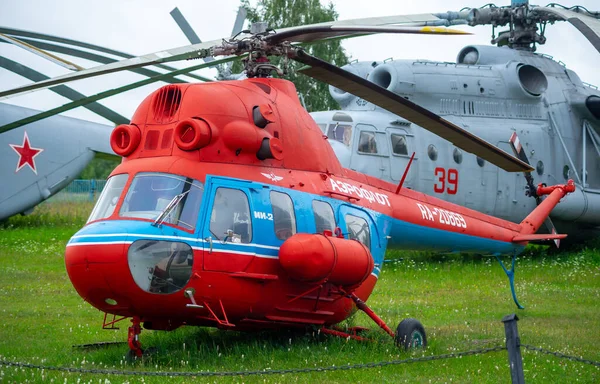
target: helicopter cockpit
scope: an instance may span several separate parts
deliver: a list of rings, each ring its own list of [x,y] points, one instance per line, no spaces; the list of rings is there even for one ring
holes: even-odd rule
[[[136,218],[156,220],[169,206],[175,204],[175,198],[178,198],[176,203],[161,222],[175,225],[187,231],[193,231],[196,224],[204,190],[203,184],[196,180],[175,175],[159,173],[144,172],[136,174],[132,181],[119,211],[119,216],[125,218]],[[128,177],[127,173],[113,176],[109,179],[106,186],[89,218],[88,222],[106,218],[112,215],[122,192],[125,187]]]
[[[193,179],[171,174],[150,172],[141,172],[134,176],[127,189],[118,213],[118,218],[131,219],[147,219],[159,224],[166,223],[188,232],[195,230],[204,190],[204,184]],[[192,274],[193,262],[193,251],[190,245],[182,241],[147,239],[139,239],[132,243],[128,251],[128,263],[133,279],[140,288],[150,293],[169,294],[181,290],[188,282]],[[89,222],[112,217],[127,184],[129,174],[118,174],[110,177],[88,221]]]

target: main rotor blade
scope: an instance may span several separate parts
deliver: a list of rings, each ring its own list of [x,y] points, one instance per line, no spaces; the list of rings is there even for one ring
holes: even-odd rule
[[[101,66],[94,67],[71,74],[57,77],[49,80],[23,86],[0,92],[0,100],[19,95],[36,90],[48,88],[49,86],[61,84],[67,82],[135,68],[167,62],[199,58],[198,51],[208,49],[216,45],[220,44],[222,40],[214,40],[206,42],[172,49],[156,53],[153,53]],[[364,25],[371,26],[397,24],[406,24],[415,23],[419,24],[428,23],[436,23],[442,19],[432,14],[418,14],[416,15],[401,15],[337,21],[333,21],[315,24],[314,26],[336,26]],[[296,27],[281,29],[279,32],[283,33]]]
[[[548,14],[560,17],[564,20],[568,21],[580,31],[600,53],[600,20],[596,18],[589,16],[582,12],[575,12],[570,10],[552,7],[536,7],[531,10],[537,13]]]
[[[451,142],[456,146],[466,151],[473,153],[507,171],[512,172],[520,172],[534,170],[531,166],[467,131],[432,112],[396,94],[369,81],[310,55],[302,50],[298,50],[291,58],[310,67],[299,71],[304,74],[334,86],[359,97],[406,119],[426,129]]]
[[[49,110],[40,113],[5,125],[0,127],[0,133],[15,129],[21,126],[32,123],[75,108],[121,93],[149,84],[162,80],[168,77],[180,75],[193,71],[219,64],[225,63],[237,59],[237,56],[224,57],[226,58],[217,59],[212,62],[186,68],[146,79],[114,89],[106,91],[68,103],[56,108]]]
[[[43,50],[57,53],[61,53],[76,57],[82,58],[88,60],[93,61],[99,64],[107,64],[119,61],[117,60],[103,55],[65,46],[47,42],[23,38],[21,40]],[[153,77],[161,74],[161,72],[154,71],[149,68],[135,68],[130,71],[139,74],[145,77]],[[190,74],[184,75],[201,81],[211,81],[213,80],[206,77]],[[163,81],[171,83],[186,83],[189,81],[182,80],[175,78],[168,78]],[[169,72],[177,70],[177,68],[164,66]],[[49,78],[48,76],[44,80]]]
[[[14,73],[24,77],[32,81],[40,81],[48,79],[49,77],[32,69],[25,65],[0,56],[0,67],[4,68]],[[116,125],[128,123],[129,119],[121,115],[107,107],[97,102],[91,102],[83,107],[98,115],[112,122]],[[59,85],[50,88],[51,91],[72,101],[81,99],[87,96],[65,85]]]
[[[0,39],[13,44],[21,48],[52,62],[70,70],[75,71],[79,71],[85,69],[75,64],[56,56],[25,42],[13,37],[0,33]]]
[[[179,7],[175,7],[170,13],[172,17],[184,34],[190,43],[195,44],[201,43],[200,39],[193,29],[189,23],[178,8]]]
[[[247,9],[242,6],[240,6],[233,26],[231,36],[234,36],[241,32],[246,18],[247,16]]]
[[[272,35],[267,36],[266,39],[269,43],[275,44],[283,41],[287,41],[299,43],[307,43],[319,40],[341,37],[345,38],[379,33],[425,34],[462,35],[470,35],[471,33],[443,27],[417,27],[395,26],[380,26],[358,25],[328,25],[324,26],[307,26],[291,28],[283,32],[278,32]]]
[[[202,42],[191,26],[177,7],[175,7],[170,13],[172,17],[178,25],[188,40],[192,44],[198,44]],[[215,59],[212,57],[206,57],[202,60],[205,62],[209,62]]]
[[[51,86],[110,73],[136,68],[159,63],[200,58],[198,51],[208,49],[222,42],[219,40],[213,40],[206,42],[167,50],[136,57],[101,66],[94,67],[77,72],[53,78],[48,80],[35,83],[0,92],[0,100],[24,94],[36,90],[45,89]]]
[[[92,57],[96,55],[91,52],[92,58],[77,54],[84,52],[71,47],[79,47],[103,53],[106,53],[126,59],[135,57],[134,55],[100,46],[79,41],[40,33],[10,28],[0,27],[0,33],[6,34],[19,37],[24,41],[41,49],[54,52],[68,54],[68,55],[81,57],[102,64],[118,61],[110,58],[108,61],[97,60]],[[65,45],[58,49],[42,48],[43,42],[57,42]],[[176,70],[176,68],[161,64],[157,64],[156,67],[170,71]],[[186,77],[190,77],[202,81],[206,80],[194,74],[186,74]],[[150,77],[152,76],[139,72],[145,76]],[[58,47],[57,45],[49,44],[53,47]],[[154,75],[159,74],[155,71]],[[38,40],[31,40],[31,38],[36,39]]]

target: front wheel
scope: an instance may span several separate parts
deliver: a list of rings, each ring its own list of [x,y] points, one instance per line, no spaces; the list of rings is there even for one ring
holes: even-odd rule
[[[402,347],[406,350],[413,348],[425,348],[427,345],[427,337],[423,325],[417,320],[413,318],[403,319],[398,326],[395,335],[395,342],[398,347]]]

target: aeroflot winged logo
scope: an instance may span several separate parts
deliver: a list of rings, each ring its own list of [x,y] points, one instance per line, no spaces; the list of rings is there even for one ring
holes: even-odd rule
[[[274,175],[276,174],[271,173],[269,174],[265,173],[261,173],[263,176],[275,182],[277,182],[284,179],[282,178],[284,177],[278,176]]]
[[[35,157],[39,155],[45,149],[39,148],[35,148],[30,145],[30,142],[26,130],[24,134],[23,144],[20,146],[16,144],[9,144],[12,148],[19,156],[19,161],[18,161],[15,173],[17,172],[27,164],[36,175],[37,173],[35,162]]]

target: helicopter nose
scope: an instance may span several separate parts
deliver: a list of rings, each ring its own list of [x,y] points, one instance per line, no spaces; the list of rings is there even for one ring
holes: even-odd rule
[[[131,303],[129,299],[118,292],[122,292],[114,282],[130,280],[127,264],[127,234],[124,229],[117,235],[111,234],[95,233],[86,227],[71,238],[65,252],[65,263],[69,278],[79,295],[85,300],[102,311],[127,316],[131,314]],[[115,240],[108,237],[114,236]]]

